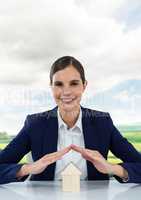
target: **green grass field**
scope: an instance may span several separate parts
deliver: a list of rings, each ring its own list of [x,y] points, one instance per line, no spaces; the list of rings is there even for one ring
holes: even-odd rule
[[[140,152],[141,152],[141,131],[127,131],[129,132],[125,132],[124,131],[123,136],[128,139],[128,141],[132,143],[135,148]],[[117,163],[122,161],[118,159],[110,152],[109,151],[108,157],[108,161],[112,163]]]
[[[127,131],[129,132],[125,132],[124,131],[123,136],[127,138],[129,142],[131,142],[136,149],[140,152],[141,152],[141,131]],[[108,157],[108,161],[112,163],[118,163],[122,161],[118,159],[110,152],[109,151]],[[1,142],[0,145],[0,149],[3,149],[7,144],[6,142],[5,144],[3,140],[2,142],[0,141]],[[25,155],[24,157],[21,161],[22,163],[25,162],[23,163],[27,162],[27,159]]]

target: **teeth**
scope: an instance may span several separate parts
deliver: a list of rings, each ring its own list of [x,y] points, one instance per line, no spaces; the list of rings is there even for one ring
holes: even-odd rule
[[[62,98],[61,100],[64,102],[70,102],[74,100],[71,98]]]
[[[70,102],[74,99],[62,99],[63,102]]]

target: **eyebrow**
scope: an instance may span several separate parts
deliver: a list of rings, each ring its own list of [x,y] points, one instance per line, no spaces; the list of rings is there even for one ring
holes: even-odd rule
[[[71,80],[70,83],[77,82],[75,83],[79,83],[81,81],[77,79],[73,79],[75,80]],[[56,81],[53,83],[57,84],[55,83],[59,84],[57,83],[61,84],[60,83],[62,84],[64,82],[60,81]]]

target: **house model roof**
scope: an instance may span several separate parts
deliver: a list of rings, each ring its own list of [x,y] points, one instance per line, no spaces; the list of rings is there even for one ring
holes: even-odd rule
[[[70,162],[65,168],[62,172],[61,175],[81,175],[82,174],[79,168],[72,162]]]

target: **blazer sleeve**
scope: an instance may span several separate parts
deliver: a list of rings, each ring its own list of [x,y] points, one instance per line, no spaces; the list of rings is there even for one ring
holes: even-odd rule
[[[123,161],[123,163],[119,163],[121,166],[127,170],[129,178],[126,183],[141,183],[141,153],[137,151],[134,147],[127,139],[122,136],[118,130],[113,124],[111,117],[109,117],[109,126],[111,134],[111,138],[110,149],[111,151],[115,156]],[[119,182],[124,183],[124,181],[120,178],[116,176],[114,176]]]
[[[31,148],[30,145],[31,144],[29,134],[29,125],[30,127],[29,117],[27,117],[25,121],[24,126],[19,133],[6,147],[6,148],[1,151],[0,152],[0,184],[8,183],[10,182],[23,181],[29,176],[26,176],[21,179],[20,180],[16,178],[16,174],[22,166],[22,164],[19,164],[19,162],[23,157],[23,156],[29,152]]]

